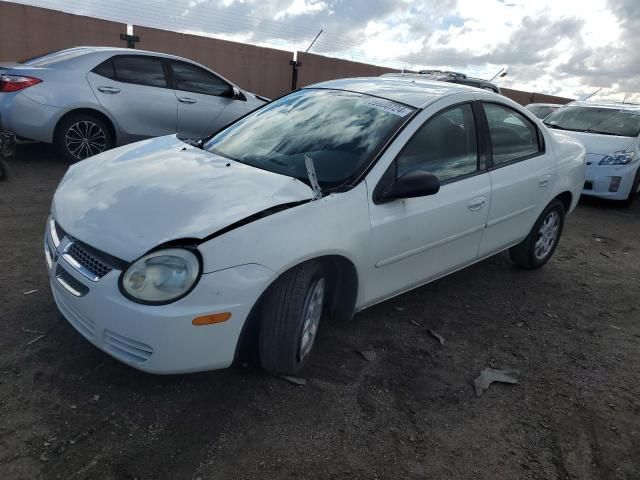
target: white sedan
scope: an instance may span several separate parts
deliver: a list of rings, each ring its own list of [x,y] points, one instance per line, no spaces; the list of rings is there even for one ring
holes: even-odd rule
[[[70,167],[55,193],[44,244],[53,295],[60,311],[77,330],[100,349],[135,368],[154,373],[179,373],[228,367],[251,338],[265,370],[289,375],[300,371],[310,355],[322,316],[346,320],[365,308],[508,249],[516,264],[532,270],[548,262],[561,236],[565,216],[576,206],[585,179],[584,149],[580,143],[544,128],[533,114],[503,96],[464,86],[419,80],[381,77],[330,81],[296,91],[265,106],[195,147],[170,136],[144,141],[109,151]]]
[[[612,104],[588,102],[573,102],[548,116],[544,121],[548,127],[562,131],[583,143],[586,149],[587,173],[582,194],[618,201],[629,206],[640,188],[640,106],[629,104]]]

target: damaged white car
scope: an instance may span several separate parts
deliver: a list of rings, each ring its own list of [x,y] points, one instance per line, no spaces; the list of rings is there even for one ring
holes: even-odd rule
[[[544,128],[532,114],[503,96],[455,84],[381,77],[330,81],[296,91],[246,116],[198,146],[187,145],[171,135],[118,148],[72,166],[57,189],[46,229],[44,247],[55,302],[66,319],[94,345],[135,368],[154,373],[177,373],[228,367],[251,337],[263,367],[270,372],[288,374],[299,372],[310,355],[321,319],[326,316],[349,319],[360,310],[509,248],[514,261],[525,268],[538,268],[550,259],[560,238],[565,216],[576,206],[585,179],[584,149],[578,142]]]

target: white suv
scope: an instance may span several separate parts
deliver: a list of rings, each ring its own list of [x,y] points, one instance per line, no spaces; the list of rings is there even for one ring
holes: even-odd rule
[[[199,148],[169,136],[125,146],[71,166],[55,193],[44,245],[53,294],[60,311],[77,330],[98,347],[133,367],[156,373],[175,373],[229,367],[243,341],[257,335],[261,365],[270,372],[296,374],[310,355],[322,314],[346,320],[361,310],[509,248],[515,262],[525,268],[539,268],[549,260],[561,236],[564,218],[576,206],[584,180],[584,148],[576,141],[544,128],[533,114],[503,96],[460,85],[389,77],[334,80],[298,90],[265,106],[221,131]]]

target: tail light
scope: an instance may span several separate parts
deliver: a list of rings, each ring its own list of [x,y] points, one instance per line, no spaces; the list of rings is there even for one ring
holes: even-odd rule
[[[42,82],[42,80],[34,77],[16,75],[12,75],[2,74],[0,77],[0,92],[15,92],[24,89]]]

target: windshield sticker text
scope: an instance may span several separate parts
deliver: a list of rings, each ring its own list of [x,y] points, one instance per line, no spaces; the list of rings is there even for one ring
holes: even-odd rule
[[[410,113],[411,113],[412,109],[396,103],[390,101],[380,100],[368,100],[365,104],[370,107],[379,110],[387,112],[398,116],[403,117]]]

